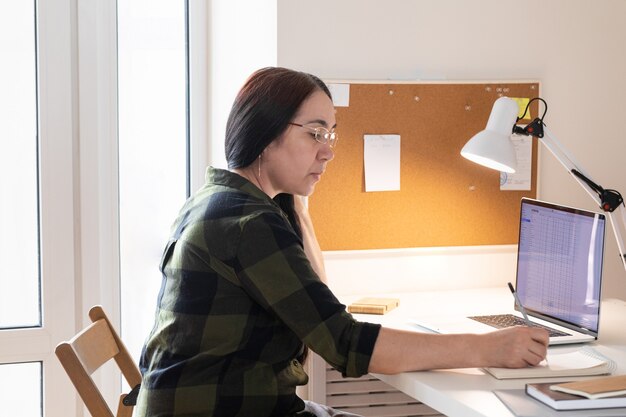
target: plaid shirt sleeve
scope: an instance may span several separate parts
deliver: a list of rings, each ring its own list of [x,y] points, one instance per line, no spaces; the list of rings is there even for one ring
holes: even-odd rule
[[[305,254],[300,240],[284,217],[275,212],[264,212],[247,221],[243,228],[237,257],[240,263],[238,274],[241,284],[251,297],[262,306],[273,313],[301,339],[309,347],[346,376],[357,377],[367,373],[374,344],[381,326],[354,320],[325,284],[318,278]]]

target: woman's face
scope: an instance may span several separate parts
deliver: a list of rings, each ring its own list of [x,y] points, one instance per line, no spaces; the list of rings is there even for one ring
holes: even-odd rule
[[[328,162],[333,159],[334,154],[328,142],[323,144],[315,140],[315,135],[311,128],[322,127],[330,131],[336,127],[335,111],[331,100],[322,90],[316,90],[302,104],[291,122],[303,126],[289,125],[286,131],[282,135],[267,146],[261,157],[260,179],[264,190],[272,197],[280,193],[286,193],[304,196],[312,194],[316,183],[320,180]]]

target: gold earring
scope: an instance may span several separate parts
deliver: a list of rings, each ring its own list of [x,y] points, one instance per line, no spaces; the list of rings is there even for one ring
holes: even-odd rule
[[[261,155],[259,155],[258,160],[258,176],[260,179],[261,173]]]

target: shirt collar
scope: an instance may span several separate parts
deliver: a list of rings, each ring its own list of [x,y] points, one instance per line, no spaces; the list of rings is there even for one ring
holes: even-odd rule
[[[206,170],[205,178],[206,184],[210,183],[215,184],[222,185],[238,189],[264,201],[268,201],[275,205],[277,205],[275,201],[271,199],[268,195],[247,179],[234,172],[209,166]]]

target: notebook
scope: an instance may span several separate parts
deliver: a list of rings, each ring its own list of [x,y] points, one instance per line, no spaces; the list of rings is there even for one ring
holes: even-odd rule
[[[600,303],[605,227],[606,220],[603,214],[523,197],[521,201],[517,266],[516,291],[533,325],[547,327],[550,332],[550,344],[582,343],[597,339],[600,315]],[[514,302],[514,298],[509,294],[511,301],[510,311],[464,317],[440,315],[413,320],[420,326],[438,333],[483,333],[511,325],[524,324],[522,316]]]
[[[622,417],[626,416],[626,408],[596,409],[558,411],[538,401],[526,394],[525,389],[503,389],[501,390],[495,390],[494,393],[513,414],[518,417],[611,417],[613,416]]]
[[[575,351],[564,353],[556,351],[548,351],[547,360],[541,362],[538,366],[518,368],[498,368],[494,367],[482,368],[488,373],[498,379],[515,379],[544,378],[599,375],[605,375],[614,372],[617,368],[616,363],[593,349],[589,346],[585,346]]]
[[[580,396],[552,390],[551,387],[554,383],[535,383],[526,385],[526,394],[557,410],[570,410],[593,409],[626,407],[626,395],[617,396],[605,398],[591,399]]]

